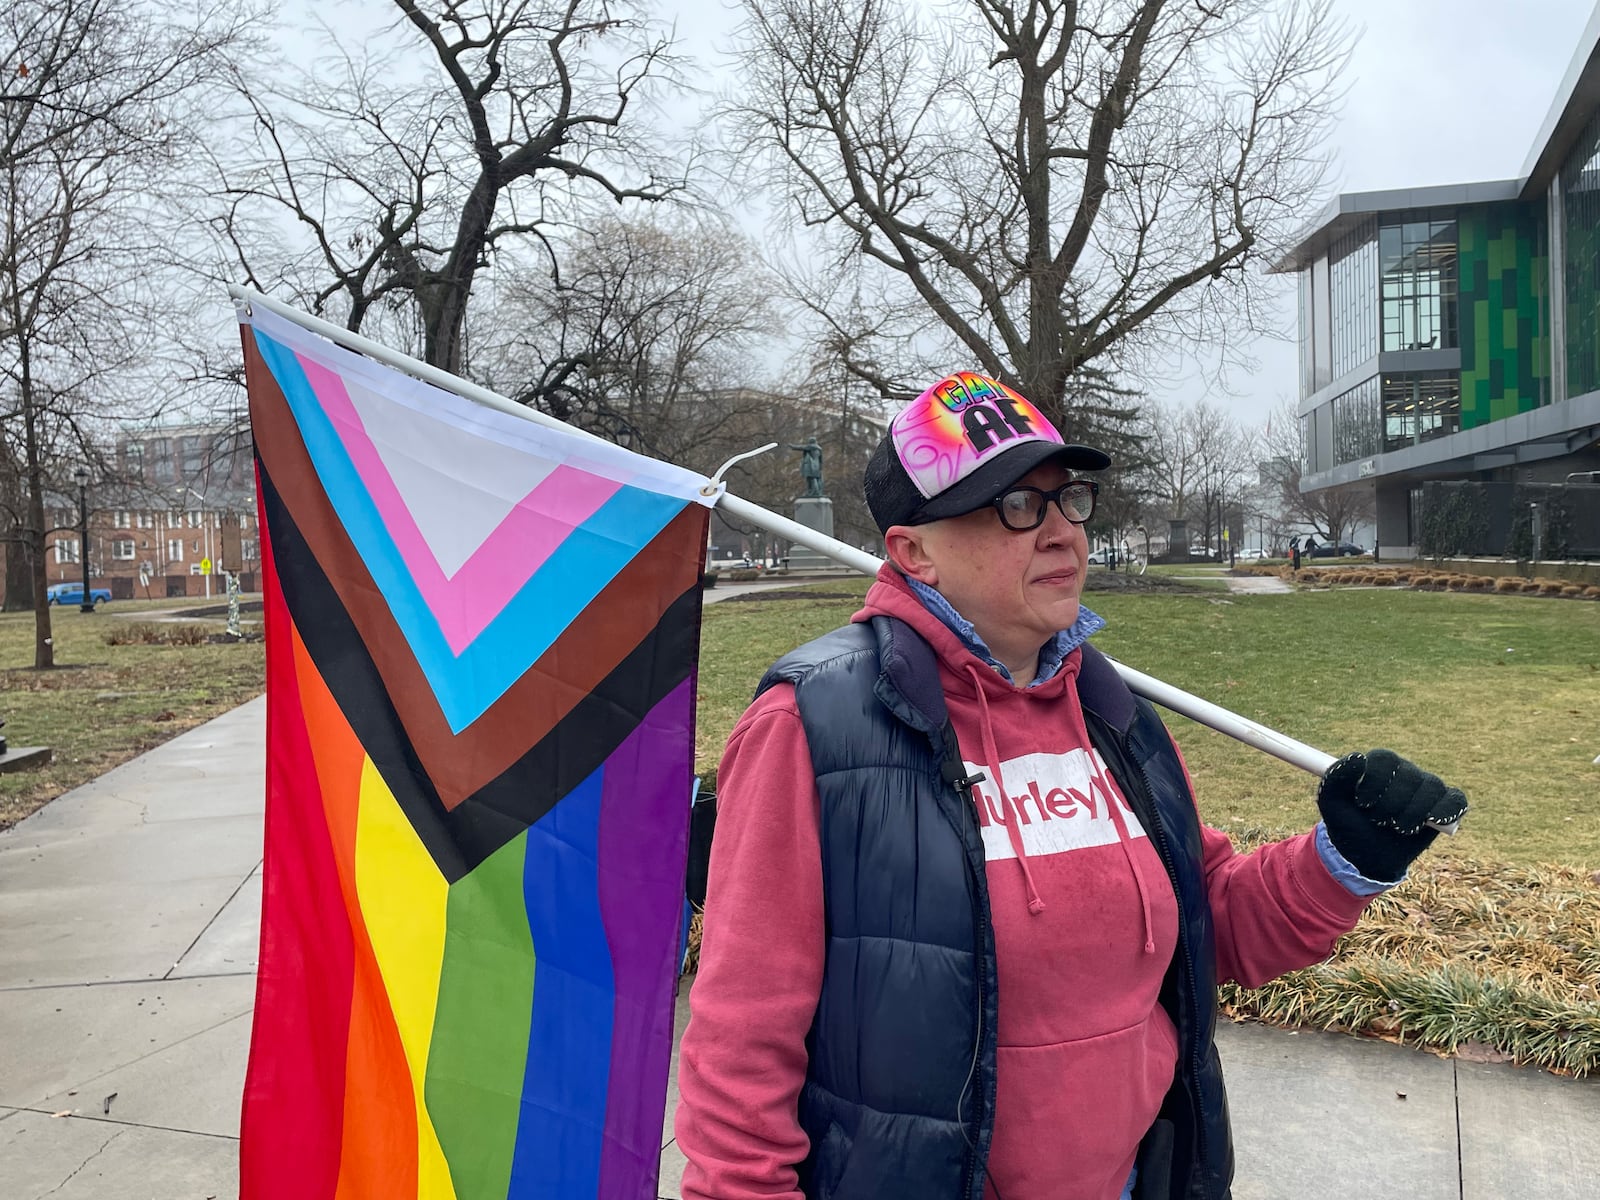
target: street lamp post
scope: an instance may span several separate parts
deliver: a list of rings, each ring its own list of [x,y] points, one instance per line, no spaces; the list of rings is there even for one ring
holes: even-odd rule
[[[82,577],[82,588],[80,612],[92,615],[96,610],[92,597],[90,580],[88,511],[86,490],[90,472],[81,464],[74,472],[74,477],[78,485],[80,550]]]

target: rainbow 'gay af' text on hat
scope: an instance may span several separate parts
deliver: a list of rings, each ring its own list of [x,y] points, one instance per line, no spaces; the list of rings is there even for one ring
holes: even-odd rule
[[[960,372],[940,380],[899,412],[869,461],[863,478],[867,503],[881,532],[894,525],[913,525],[962,514],[984,507],[1038,465],[1053,460],[1073,470],[1102,470],[1110,465],[1109,456],[1095,448],[1065,443],[1056,428],[1033,403],[1003,384],[979,374]]]

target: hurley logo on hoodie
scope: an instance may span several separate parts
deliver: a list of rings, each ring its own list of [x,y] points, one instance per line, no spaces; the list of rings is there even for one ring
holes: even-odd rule
[[[999,773],[1012,800],[1009,806],[1003,803],[993,780],[997,773],[970,762],[963,764],[969,776],[983,772],[989,777],[972,788],[988,861],[1016,857],[1006,829],[1014,811],[1027,857],[1034,858],[1118,842],[1119,819],[1130,839],[1147,835],[1113,782],[1098,752],[1077,747],[1063,754],[1033,753],[1001,761]]]

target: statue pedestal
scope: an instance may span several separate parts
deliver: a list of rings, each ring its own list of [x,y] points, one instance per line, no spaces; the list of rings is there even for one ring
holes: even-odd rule
[[[833,537],[833,508],[831,499],[824,497],[801,497],[794,501],[794,518],[796,522],[827,536]],[[806,546],[796,543],[791,546],[787,564],[791,571],[806,571],[824,569],[840,569],[840,563]]]

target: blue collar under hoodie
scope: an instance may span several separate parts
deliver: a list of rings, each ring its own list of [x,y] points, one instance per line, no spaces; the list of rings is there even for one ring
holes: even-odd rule
[[[1009,670],[994,657],[973,625],[935,588],[906,576],[905,581],[924,606],[958,637],[966,648],[994,669],[1009,682],[1014,682]],[[1035,678],[1026,686],[1034,687],[1049,680],[1058,672],[1069,654],[1094,634],[1105,628],[1106,622],[1098,615],[1080,604],[1079,616],[1068,629],[1059,631],[1041,647]]]

